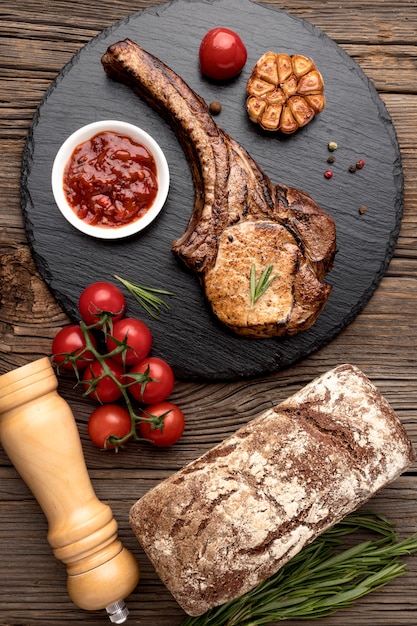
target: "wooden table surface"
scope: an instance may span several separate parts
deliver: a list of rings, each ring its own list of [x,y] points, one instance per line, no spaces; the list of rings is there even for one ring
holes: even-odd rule
[[[87,439],[86,424],[94,403],[81,398],[70,382],[61,379],[59,389],[76,416],[88,468],[97,496],[112,507],[122,541],[137,557],[142,569],[142,581],[128,600],[131,623],[146,626],[178,626],[185,617],[150,567],[128,525],[128,513],[131,505],[154,484],[192,460],[264,410],[293,393],[316,376],[344,361],[357,365],[374,382],[396,410],[412,440],[417,441],[417,154],[417,73],[415,35],[417,31],[417,2],[413,0],[385,0],[340,2],[335,0],[277,0],[265,2],[310,21],[337,42],[361,67],[374,84],[394,121],[402,155],[405,184],[404,215],[395,253],[384,278],[364,310],[331,344],[285,371],[235,383],[202,384],[178,381],[172,399],[182,406],[187,418],[187,429],[181,441],[172,449],[157,452],[141,444],[133,444],[119,454],[99,452]],[[35,0],[3,0],[0,13],[0,286],[0,374],[51,353],[51,339],[69,320],[54,300],[36,269],[27,241],[20,206],[20,173],[23,148],[30,122],[48,86],[72,55],[104,28],[134,12],[158,3],[148,0],[87,0],[82,2]],[[85,623],[98,626],[107,622],[104,612],[85,612],[74,606],[67,595],[65,566],[54,558],[46,539],[47,522],[35,499],[18,475],[0,446],[0,626]],[[320,620],[323,625],[368,624],[390,626],[417,623],[417,557],[408,557],[406,575],[333,617]],[[383,513],[397,524],[401,537],[417,531],[416,466],[370,501],[366,508]]]

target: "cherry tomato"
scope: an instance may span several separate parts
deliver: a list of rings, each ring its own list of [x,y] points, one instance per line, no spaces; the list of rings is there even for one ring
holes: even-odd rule
[[[79,311],[84,322],[88,325],[92,325],[98,322],[100,318],[100,314],[104,312],[108,313],[112,316],[113,322],[122,318],[126,310],[126,301],[124,295],[117,286],[107,282],[98,282],[88,285],[81,294],[79,300]]]
[[[110,352],[117,348],[117,341],[122,342],[126,340],[128,348],[124,353],[122,352],[115,354],[112,358],[119,363],[123,363],[128,366],[138,363],[148,356],[152,345],[152,335],[147,325],[143,322],[134,318],[123,318],[114,324],[111,333],[106,340],[107,349]]]
[[[89,419],[88,424],[88,434],[92,442],[98,447],[102,449],[113,449],[118,446],[107,439],[113,435],[118,438],[122,438],[128,435],[131,430],[131,419],[128,411],[122,406],[114,404],[107,404],[101,406],[94,410]]]
[[[161,416],[164,415],[164,424],[161,431],[159,428],[154,428],[147,422],[139,421],[139,429],[142,437],[151,441],[155,446],[162,447],[170,446],[178,441],[184,432],[185,424],[184,414],[178,406],[170,402],[161,402],[147,406],[142,415],[144,417],[149,417],[149,415]]]
[[[116,383],[112,379],[109,375],[105,375],[90,391],[87,395],[91,396],[103,403],[111,403],[116,401],[122,396],[122,392]],[[104,370],[101,364],[97,359],[85,369],[83,377],[83,385],[86,392],[90,389],[90,382],[93,378],[97,379],[103,374]],[[122,366],[108,357],[105,362],[110,371],[117,380],[123,385],[124,368]]]
[[[53,339],[52,346],[52,353],[55,363],[65,370],[74,371],[73,363],[71,361],[65,362],[67,354],[79,355],[86,348],[86,343],[80,326],[76,325],[68,325],[60,330]],[[85,351],[80,358],[74,360],[78,370],[82,370],[90,363],[94,360],[94,356],[91,351]],[[96,342],[94,337],[90,335],[91,342],[96,348]]]
[[[247,52],[246,48],[238,34],[228,28],[219,28],[210,29],[201,42],[199,52],[200,68],[202,73],[211,79],[220,80],[224,80],[229,79],[237,75],[243,68],[247,59]]]
[[[153,357],[148,357],[132,367],[128,373],[144,374],[143,382],[139,381],[135,384],[128,387],[128,390],[135,399],[145,404],[151,404],[161,402],[167,398],[171,393],[174,387],[174,374],[169,364],[161,358]],[[126,382],[131,383],[130,378],[125,378]]]

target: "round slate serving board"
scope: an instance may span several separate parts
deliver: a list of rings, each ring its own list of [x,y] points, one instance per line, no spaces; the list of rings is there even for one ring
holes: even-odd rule
[[[129,297],[129,314],[147,320],[154,336],[153,352],[171,362],[177,378],[200,380],[226,380],[257,375],[287,367],[329,342],[361,311],[380,281],[393,254],[402,215],[403,183],[400,154],[391,119],[373,86],[353,60],[326,35],[308,23],[274,8],[244,0],[176,1],[136,13],[100,34],[84,47],[62,71],[47,92],[32,123],[24,153],[22,176],[22,204],[28,236],[39,271],[54,295],[73,320],[78,321],[77,302],[82,289],[95,280],[112,280],[114,274],[144,285],[168,289],[177,294],[169,299],[170,311],[163,311],[159,321],[152,319]],[[337,254],[334,268],[327,278],[334,288],[326,308],[312,328],[292,338],[248,339],[233,335],[212,317],[196,278],[171,254],[171,241],[181,235],[192,212],[194,191],[189,167],[173,132],[166,123],[129,88],[106,77],[99,60],[109,45],[127,36],[171,66],[205,101],[221,100],[222,112],[215,120],[236,140],[241,143],[275,183],[280,182],[305,190],[334,218],[337,229]],[[129,240],[109,242],[89,238],[72,228],[60,214],[53,200],[50,177],[54,156],[67,136],[81,126],[100,119],[117,119],[140,125],[160,143],[167,157],[172,177],[168,200],[161,215],[147,231]],[[249,121],[245,109],[245,84],[256,61],[266,50],[311,56],[325,79],[326,108],[314,121],[290,137],[264,133]],[[199,74],[198,51],[202,37],[211,28],[219,25],[237,30],[248,48],[248,61],[240,76],[226,85],[213,84]],[[328,166],[328,141],[338,143],[332,179],[326,180],[323,175]],[[367,163],[363,169],[351,174],[348,166],[361,158]],[[358,213],[361,206],[367,207],[364,214]]]

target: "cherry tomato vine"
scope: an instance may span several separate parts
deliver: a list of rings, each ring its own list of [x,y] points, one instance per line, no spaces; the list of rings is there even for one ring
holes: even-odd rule
[[[177,405],[167,400],[173,390],[175,381],[172,369],[166,361],[156,356],[151,356],[152,336],[149,328],[143,321],[126,316],[126,301],[120,289],[109,282],[91,283],[81,294],[79,300],[80,322],[63,328],[55,336],[52,346],[52,355],[58,371],[72,372],[84,390],[83,395],[96,399],[102,405],[91,414],[88,425],[89,438],[99,447],[117,451],[130,440],[146,440],[156,446],[171,446],[181,437],[185,425],[184,414]]]

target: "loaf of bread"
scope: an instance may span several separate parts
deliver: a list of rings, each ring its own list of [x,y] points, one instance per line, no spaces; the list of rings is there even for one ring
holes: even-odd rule
[[[383,487],[398,477],[415,458],[412,446],[398,417],[385,399],[361,371],[350,365],[341,365],[318,378],[277,406],[263,413],[223,442],[152,489],[132,506],[130,516],[132,529],[160,577],[180,605],[188,614],[196,616],[215,606],[240,596],[274,573],[317,536],[362,504]]]

